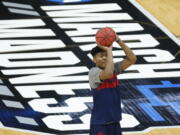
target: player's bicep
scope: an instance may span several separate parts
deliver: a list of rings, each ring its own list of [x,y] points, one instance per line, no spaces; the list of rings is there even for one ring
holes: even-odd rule
[[[121,61],[120,67],[121,71],[123,71],[133,64],[130,60],[126,59],[122,60],[124,61]]]
[[[103,70],[102,70],[99,75],[100,80],[104,80],[108,79],[112,77],[112,74],[109,74]]]

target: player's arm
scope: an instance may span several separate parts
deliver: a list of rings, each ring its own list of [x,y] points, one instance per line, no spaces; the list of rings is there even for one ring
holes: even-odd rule
[[[105,46],[98,45],[98,46],[107,52],[107,62],[105,67],[104,70],[101,71],[99,76],[100,80],[103,80],[111,78],[114,72],[114,68],[113,57],[112,50],[112,46],[110,47],[103,47]]]
[[[117,36],[116,40],[117,39],[116,41],[123,50],[125,52],[126,56],[126,58],[121,62],[120,67],[121,65],[120,70],[123,71],[136,62],[137,58],[131,49]]]

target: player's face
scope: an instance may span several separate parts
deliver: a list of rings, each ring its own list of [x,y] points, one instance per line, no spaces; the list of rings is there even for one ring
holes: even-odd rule
[[[93,59],[93,60],[97,67],[102,68],[100,69],[104,69],[106,65],[107,61],[107,53],[105,52],[101,52],[97,53]]]

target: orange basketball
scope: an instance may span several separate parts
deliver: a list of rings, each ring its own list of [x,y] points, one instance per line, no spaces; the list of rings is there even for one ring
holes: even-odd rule
[[[116,39],[116,33],[115,32],[112,28],[108,27],[104,27],[106,28],[101,28],[101,29],[97,31],[96,36],[96,40],[97,44],[104,46],[108,46],[108,47],[112,45],[112,44]]]

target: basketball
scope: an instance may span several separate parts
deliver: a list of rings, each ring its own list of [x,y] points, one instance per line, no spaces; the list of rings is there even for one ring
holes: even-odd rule
[[[108,27],[104,27],[106,28],[101,28],[101,29],[97,31],[96,36],[96,40],[97,44],[104,46],[107,46],[108,47],[112,45],[112,44],[116,39],[116,33],[115,32],[112,28]]]

